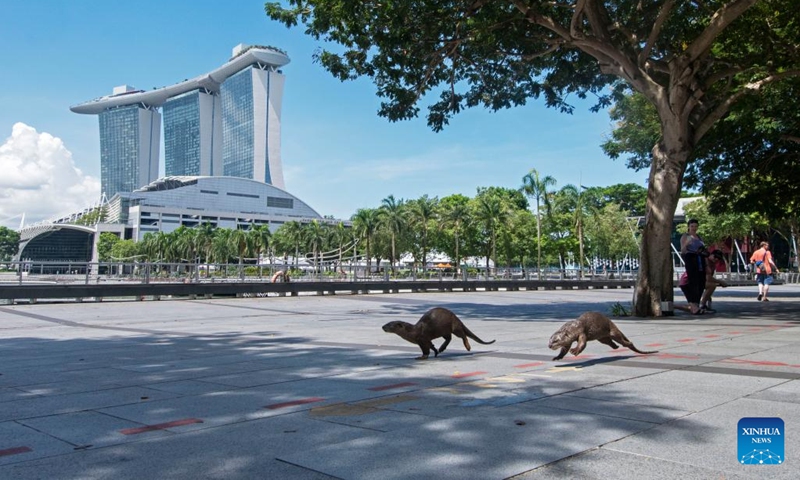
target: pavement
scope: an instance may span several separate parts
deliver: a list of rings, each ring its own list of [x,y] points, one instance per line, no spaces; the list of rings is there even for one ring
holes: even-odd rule
[[[646,319],[619,316],[612,319],[639,349],[660,351],[647,356],[591,341],[581,355],[554,362],[546,340],[563,323],[590,309],[610,314],[615,303],[630,304],[631,289],[422,293],[39,304],[0,306],[0,479],[274,478],[279,479],[631,479],[800,479],[800,285],[774,286],[769,302],[756,302],[754,286],[720,289],[714,297],[717,314]],[[419,348],[379,328],[392,319],[414,322],[433,305],[450,308],[483,340],[497,339],[493,345],[473,344],[469,353],[457,337],[438,358],[418,361]],[[782,430],[740,440],[739,420],[748,417],[782,419]]]

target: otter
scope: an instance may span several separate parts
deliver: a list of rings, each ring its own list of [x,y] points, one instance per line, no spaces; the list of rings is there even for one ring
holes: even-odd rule
[[[577,318],[564,324],[550,337],[548,348],[555,350],[561,348],[559,354],[552,360],[561,360],[569,350],[575,357],[584,350],[588,341],[596,340],[615,349],[619,348],[615,341],[637,353],[644,354],[658,353],[658,351],[642,351],[636,348],[632,342],[626,337],[612,321],[600,312],[586,312]],[[569,349],[574,341],[578,342],[574,348]]]
[[[402,321],[393,321],[385,324],[382,328],[386,333],[395,333],[407,341],[418,345],[422,351],[422,355],[417,360],[427,359],[432,349],[436,358],[439,353],[443,353],[450,342],[453,334],[461,338],[467,351],[471,349],[468,337],[483,345],[493,344],[495,340],[487,342],[482,340],[469,330],[453,312],[445,308],[435,307],[424,314],[415,325]],[[442,336],[445,340],[438,351],[431,340]]]

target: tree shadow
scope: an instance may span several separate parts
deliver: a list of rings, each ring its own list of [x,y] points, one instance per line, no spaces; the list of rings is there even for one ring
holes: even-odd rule
[[[501,384],[489,373],[458,378],[452,371],[481,371],[485,361],[478,355],[460,352],[424,362],[413,362],[406,352],[417,348],[324,346],[316,339],[268,329],[244,334],[229,332],[196,335],[140,334],[134,337],[72,338],[19,337],[0,340],[0,451],[22,447],[32,448],[30,452],[0,456],[0,476],[35,476],[51,471],[55,478],[150,478],[194,475],[233,478],[264,477],[266,470],[313,477],[311,470],[292,470],[288,464],[325,472],[345,472],[353,462],[389,453],[399,444],[420,450],[413,471],[433,475],[443,467],[436,459],[454,455],[461,460],[457,472],[485,472],[488,479],[504,473],[503,464],[544,464],[634,432],[657,441],[650,430],[677,417],[668,404],[637,405],[634,394],[607,392],[604,402],[624,404],[625,413],[592,413],[569,407],[541,406],[536,402],[618,380],[604,375],[531,380],[518,384]],[[448,305],[467,316],[496,317],[526,322],[525,308],[461,303]],[[620,359],[614,358],[575,363],[591,374],[591,367]],[[409,314],[419,312],[418,306],[389,305],[391,310]],[[692,420],[676,425],[691,439]],[[553,365],[516,369],[533,375]],[[164,426],[188,418],[203,422]],[[122,435],[121,430],[146,429],[140,434]],[[548,435],[543,438],[538,425],[548,425]],[[343,455],[336,465],[324,463]],[[576,443],[577,436],[591,441]]]

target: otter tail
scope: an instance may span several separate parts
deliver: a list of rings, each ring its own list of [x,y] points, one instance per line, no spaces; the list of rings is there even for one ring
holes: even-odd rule
[[[659,352],[657,351],[642,351],[637,348],[625,335],[620,332],[621,339],[625,341],[618,342],[624,346],[637,353],[644,354],[654,354]]]
[[[481,344],[487,345],[495,343],[496,340],[488,341],[484,341],[481,339],[470,330],[462,323],[464,332],[468,337]]]
[[[633,351],[637,353],[644,354],[651,354],[660,353],[657,351],[642,351],[637,348],[631,343],[632,344],[626,348],[628,348]]]

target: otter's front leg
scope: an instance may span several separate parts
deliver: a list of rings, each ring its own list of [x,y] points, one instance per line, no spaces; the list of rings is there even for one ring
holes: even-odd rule
[[[429,346],[430,349],[433,350],[435,357],[438,357],[438,354],[442,352],[444,349],[445,348],[440,348],[438,351],[437,349],[432,342],[431,342]]]
[[[581,333],[583,334],[580,334],[577,340],[577,345],[572,349],[570,351],[574,356],[578,356],[585,348],[587,343],[585,334]]]
[[[551,360],[556,361],[562,359],[565,355],[569,349],[569,346],[564,346],[566,347],[562,347],[558,355]]]

